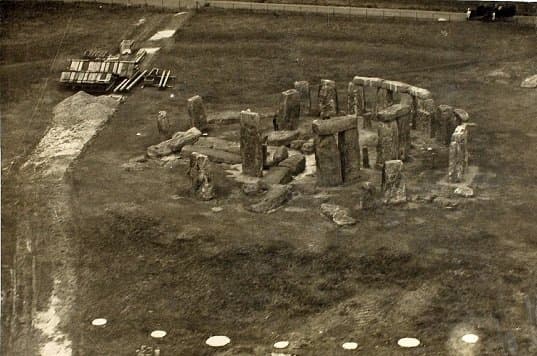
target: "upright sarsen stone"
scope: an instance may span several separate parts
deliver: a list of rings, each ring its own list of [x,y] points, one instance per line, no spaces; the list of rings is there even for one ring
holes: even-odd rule
[[[457,125],[457,119],[455,115],[451,106],[447,105],[439,105],[437,109],[434,122],[433,129],[435,133],[435,137],[438,142],[447,146],[451,143],[451,137]]]
[[[206,131],[208,126],[206,113],[205,110],[202,98],[198,94],[196,96],[189,98],[187,102],[187,106],[188,112],[190,119],[191,127],[195,127],[202,132]]]
[[[462,182],[468,166],[468,153],[467,144],[468,134],[466,125],[458,125],[456,128],[452,136],[449,151],[449,156],[448,179],[450,182],[455,183]]]
[[[190,163],[188,171],[188,174],[191,180],[193,192],[202,200],[212,200],[215,196],[211,167],[211,163],[208,156],[195,152],[193,152],[190,157]]]
[[[403,162],[400,160],[389,160],[384,163],[382,173],[382,190],[385,204],[396,204],[406,202],[407,197],[406,194],[406,187],[403,175]]]
[[[242,162],[242,173],[249,176],[262,177],[264,155],[263,154],[263,145],[260,124],[260,119],[259,114],[248,111],[242,111],[240,115],[240,122],[241,126],[240,131],[240,146]]]
[[[347,100],[347,113],[350,115],[360,115],[365,112],[365,106],[364,87],[361,85],[356,85],[352,80],[348,85],[347,95],[348,99]]]
[[[165,111],[160,111],[158,112],[157,121],[157,128],[161,139],[168,139],[172,136],[171,126],[170,122],[167,116],[167,112]]]
[[[427,137],[432,138],[434,137],[434,129],[435,103],[433,99],[424,99],[424,100],[414,97],[413,98],[413,124],[412,124],[415,129],[426,134]]]
[[[399,155],[399,135],[397,123],[396,121],[381,122],[382,121],[378,123],[377,131],[378,129],[377,155],[376,160],[376,167],[380,168],[383,166],[384,162],[389,160],[398,159]]]
[[[309,82],[307,81],[297,81],[295,82],[294,83],[294,88],[299,92],[300,98],[300,111],[303,115],[308,114],[310,113],[311,107],[311,98]]]
[[[318,96],[318,100],[320,116],[323,119],[329,118],[333,116],[336,116],[339,111],[336,85],[335,81],[323,79],[319,88]]]
[[[274,130],[295,130],[298,128],[299,122],[301,102],[300,101],[300,95],[298,91],[294,89],[290,89],[281,93],[280,101],[278,110],[274,119]]]
[[[316,135],[314,140],[315,144],[315,154],[317,173],[316,171],[317,179],[318,186],[336,186],[342,184],[343,181],[341,165],[341,159],[335,135],[332,134],[324,136]]]
[[[350,182],[359,179],[361,154],[359,143],[359,132],[356,126],[356,128],[343,131],[338,133],[338,145],[341,159],[342,175],[343,182]]]

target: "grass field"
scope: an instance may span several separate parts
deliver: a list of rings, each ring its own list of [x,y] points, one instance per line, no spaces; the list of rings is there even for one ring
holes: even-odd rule
[[[70,176],[73,236],[78,246],[76,311],[67,330],[78,354],[131,354],[142,344],[153,344],[148,332],[161,328],[169,333],[160,343],[163,355],[216,355],[202,344],[212,333],[231,336],[232,346],[221,351],[222,355],[270,354],[273,341],[290,339],[294,352],[301,355],[339,355],[342,341],[357,340],[364,355],[401,355],[395,341],[402,336],[417,336],[424,344],[411,352],[417,355],[496,355],[504,353],[506,338],[512,334],[521,355],[536,353],[536,327],[529,324],[523,302],[535,289],[537,264],[534,215],[536,196],[535,184],[537,123],[536,92],[519,88],[521,79],[536,72],[535,30],[510,24],[438,23],[340,18],[327,23],[325,17],[207,10],[198,12],[176,36],[174,45],[158,54],[155,65],[174,69],[178,81],[172,90],[136,89],[72,168]],[[218,199],[207,204],[191,198],[184,166],[149,165],[142,171],[125,171],[120,165],[159,141],[153,122],[158,110],[167,110],[177,128],[187,128],[186,98],[198,93],[206,99],[209,114],[224,110],[266,110],[276,107],[278,94],[302,78],[316,84],[322,77],[336,80],[341,94],[353,75],[377,76],[407,82],[433,91],[436,101],[467,109],[477,126],[471,137],[471,161],[480,169],[474,183],[478,198],[452,211],[431,204],[364,212],[355,209],[359,200],[358,185],[327,189],[309,187],[313,193],[328,195],[329,200],[350,208],[359,221],[355,227],[339,229],[318,214],[321,201],[309,192],[299,192],[287,206],[295,210],[281,209],[270,215],[257,215],[244,211],[245,199],[237,183],[226,177],[222,168],[217,168]],[[24,129],[23,100],[34,103],[36,96],[18,81],[9,83],[12,96],[3,104],[14,116],[2,130],[3,153],[14,156]],[[412,195],[431,188],[445,172],[445,166],[408,179]],[[12,36],[35,23],[61,21],[44,10],[21,24]],[[458,337],[467,330],[480,334],[481,342],[471,347],[460,344]],[[209,134],[237,138],[237,126],[212,129]],[[2,209],[16,207],[17,191],[8,192],[8,199],[3,198]],[[89,323],[94,317],[107,317],[110,325],[96,330]],[[124,27],[142,14],[130,9],[121,17]],[[48,109],[67,92],[52,87]],[[95,10],[89,6],[71,20],[85,22]],[[101,24],[103,28],[122,28],[114,15]],[[3,233],[18,216],[3,214]],[[43,129],[51,115],[45,111],[35,119]],[[486,75],[498,68],[510,75],[499,79]],[[416,149],[408,172],[415,172],[420,156]],[[118,38],[103,39],[103,46],[117,46]],[[9,74],[10,57],[5,55],[2,72]],[[65,50],[76,52],[86,45],[82,42]],[[50,52],[45,45],[32,56]],[[161,237],[178,236],[173,244]],[[217,214],[210,209],[216,206],[225,208]],[[23,43],[37,41],[35,37],[19,40]],[[143,14],[157,19],[165,14]],[[19,9],[10,10],[24,19]]]

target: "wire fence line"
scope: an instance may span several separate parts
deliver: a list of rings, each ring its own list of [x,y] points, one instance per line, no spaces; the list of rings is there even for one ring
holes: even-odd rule
[[[413,10],[401,9],[387,9],[341,6],[308,5],[292,4],[270,3],[263,3],[236,1],[204,0],[59,0],[68,3],[73,3],[80,2],[93,3],[112,4],[128,6],[148,6],[169,9],[197,9],[208,6],[212,8],[238,10],[248,10],[254,12],[283,12],[313,14],[321,14],[329,16],[343,16],[370,17],[387,19],[396,18],[412,19],[426,21],[437,21],[460,22],[466,21],[466,13],[439,11]],[[516,16],[513,21],[520,24],[537,26],[537,16]],[[40,1],[50,1],[48,0],[37,0]]]

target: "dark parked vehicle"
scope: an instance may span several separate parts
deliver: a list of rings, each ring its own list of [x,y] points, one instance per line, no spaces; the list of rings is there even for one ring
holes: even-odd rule
[[[516,15],[516,6],[511,4],[512,5],[501,5],[496,4],[492,5],[480,5],[473,9],[469,9],[468,20],[496,21],[510,19]]]

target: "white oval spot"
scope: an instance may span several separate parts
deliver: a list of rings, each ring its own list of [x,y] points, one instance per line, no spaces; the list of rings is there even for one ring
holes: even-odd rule
[[[411,348],[416,347],[420,345],[420,341],[418,339],[414,338],[410,338],[406,337],[408,338],[402,338],[398,340],[398,345],[401,347],[407,348]]]
[[[170,94],[170,98],[174,98],[176,96],[173,94],[174,93]]]
[[[166,336],[167,335],[166,331],[160,330],[155,330],[151,332],[150,336],[154,338],[162,338]]]
[[[346,342],[342,344],[342,348],[346,350],[353,350],[357,349],[358,345],[356,342]]]
[[[231,340],[226,336],[211,336],[206,340],[206,344],[212,347],[221,347],[226,345],[230,343]]]
[[[97,318],[93,320],[92,323],[93,326],[103,326],[107,324],[107,319],[101,318]]]
[[[463,342],[471,344],[475,344],[479,339],[479,338],[477,335],[473,334],[464,334],[461,339]]]
[[[274,348],[278,349],[282,349],[287,347],[289,346],[289,342],[287,341],[279,341],[273,344]]]

